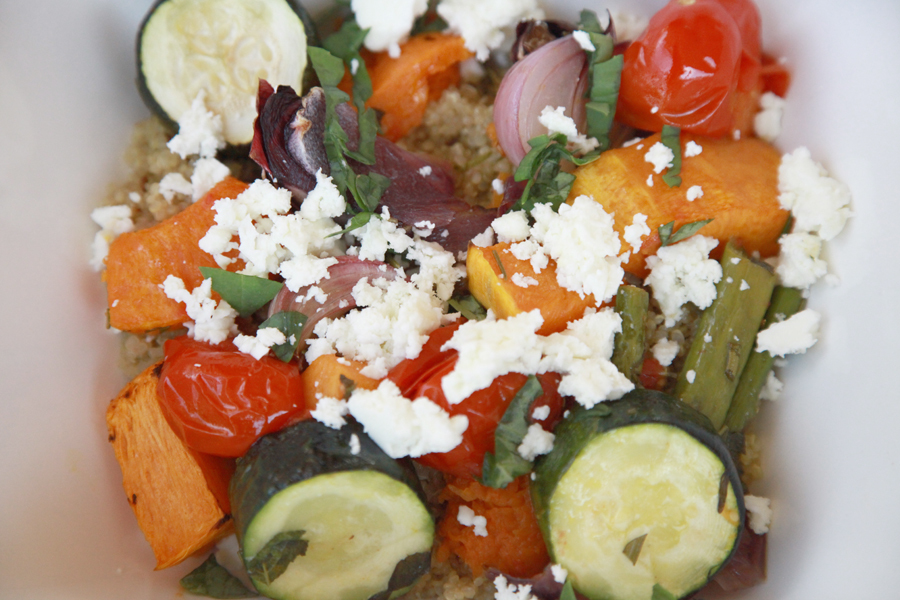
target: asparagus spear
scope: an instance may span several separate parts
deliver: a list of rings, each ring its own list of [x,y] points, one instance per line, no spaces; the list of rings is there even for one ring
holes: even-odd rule
[[[644,290],[638,287],[630,285],[621,285],[617,290],[615,310],[622,317],[622,332],[615,335],[612,362],[620,371],[634,383],[638,381],[646,347],[645,334],[645,323],[649,305],[649,294]]]
[[[725,420],[726,427],[731,431],[741,431],[751,419],[755,417],[758,411],[760,392],[765,383],[775,358],[767,352],[753,352],[748,360],[740,379]],[[770,305],[760,330],[764,329],[770,324],[789,317],[803,308],[805,301],[799,289],[777,286],[773,294]]]
[[[755,338],[769,303],[777,279],[767,266],[752,260],[730,241],[726,246],[721,260],[723,275],[717,287],[717,298],[701,315],[697,330],[683,368],[676,383],[675,395],[707,416],[718,430],[723,424],[742,372],[755,344]]]

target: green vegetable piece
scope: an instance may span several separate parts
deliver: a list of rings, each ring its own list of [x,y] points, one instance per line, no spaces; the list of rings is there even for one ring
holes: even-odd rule
[[[765,384],[774,362],[774,357],[767,352],[753,352],[750,356],[744,368],[725,420],[725,426],[732,432],[742,431],[749,421],[755,417],[759,408],[760,392]],[[803,309],[805,301],[799,289],[778,286],[773,293],[769,307],[760,330],[764,329],[771,324],[787,318]]]
[[[670,166],[662,177],[665,183],[670,187],[677,187],[681,185],[681,179],[680,174],[682,158],[681,154],[680,129],[669,125],[664,125],[661,134],[661,142],[673,152],[674,157]]]
[[[269,585],[285,572],[289,565],[299,556],[305,556],[308,546],[308,541],[303,537],[306,532],[302,530],[295,531],[282,531],[276,534],[254,557],[247,565],[247,570],[252,579]]]
[[[258,328],[274,327],[283,333],[287,339],[286,343],[273,346],[272,350],[276,357],[284,362],[288,362],[292,359],[299,344],[300,335],[307,320],[307,316],[297,311],[282,311],[272,316],[262,323]]]
[[[323,87],[337,87],[343,78],[345,66],[343,60],[335,56],[324,48],[310,47],[308,50],[308,54],[317,75]]]
[[[628,542],[623,550],[623,552],[633,565],[635,566],[640,556],[641,550],[648,534],[644,534],[636,538],[635,538]]]
[[[566,148],[567,140],[563,134],[556,134],[552,136],[542,135],[529,140],[530,150],[519,164],[514,176],[515,181],[528,181],[521,197],[512,210],[525,210],[530,212],[536,204],[547,203],[555,210],[566,200],[575,179],[574,175],[561,170],[560,165],[561,161],[566,160],[578,166],[591,162],[599,156],[599,152],[591,152],[582,157],[577,157]]]
[[[250,590],[236,577],[218,563],[215,554],[211,554],[203,563],[180,580],[181,587],[191,594],[220,599],[250,598],[258,595]]]
[[[486,316],[486,309],[471,295],[450,298],[449,305],[468,320],[483,320]]]
[[[615,309],[622,319],[622,331],[615,335],[612,361],[619,371],[635,383],[639,380],[643,358],[646,350],[645,329],[645,323],[649,308],[649,293],[641,288],[629,285],[621,285],[617,291]]]
[[[498,267],[500,270],[500,277],[506,280],[507,276],[506,271],[498,253],[494,248],[491,251],[494,258],[497,263]]]
[[[492,488],[504,488],[514,479],[531,471],[533,463],[519,455],[518,448],[529,429],[528,412],[534,401],[543,394],[543,389],[537,377],[532,375],[514,397],[495,430],[495,453],[485,453],[482,476],[482,483]]]
[[[654,584],[652,592],[651,600],[678,600],[675,595],[668,591],[662,586],[658,584]]]
[[[272,300],[282,288],[283,284],[265,278],[234,273],[222,269],[211,267],[200,267],[200,271],[204,278],[212,278],[212,289],[217,293],[242,316],[248,316]]]
[[[322,47],[332,55],[346,62],[356,57],[368,32],[368,29],[364,30],[360,28],[354,17],[345,20],[340,29],[323,40]]]
[[[766,311],[777,279],[768,266],[751,259],[732,243],[728,243],[721,261],[723,272],[722,278],[717,286],[717,297],[701,316],[693,341],[676,384],[675,395],[707,416],[717,430],[723,425],[742,372],[753,350],[757,333]]]
[[[604,33],[603,29],[595,12],[588,9],[582,9],[579,14],[579,19],[577,25],[577,29],[591,33],[602,34]]]
[[[623,55],[615,55],[594,64],[591,69],[590,97],[586,106],[587,112],[587,133],[598,140],[600,151],[608,149],[610,144],[609,133],[612,126],[621,80],[621,74],[624,63]],[[609,41],[610,54],[612,47],[611,36],[602,36]],[[595,43],[597,50],[593,53],[596,57],[600,52],[600,47]],[[592,35],[592,41],[596,36]]]
[[[713,221],[713,218],[686,223],[681,227],[673,235],[674,221],[671,221],[659,227],[658,230],[661,246],[666,246],[674,244],[690,237],[698,232],[705,225]]]
[[[567,578],[563,586],[560,596],[560,600],[576,600],[577,598],[575,594],[571,579]]]
[[[356,191],[357,203],[361,205],[366,212],[374,212],[384,192],[389,186],[391,182],[387,177],[374,172],[364,175],[360,175],[356,177]]]

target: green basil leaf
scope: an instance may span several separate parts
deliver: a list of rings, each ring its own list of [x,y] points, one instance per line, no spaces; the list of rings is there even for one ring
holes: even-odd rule
[[[229,572],[216,561],[215,554],[211,554],[203,563],[180,580],[181,587],[191,594],[220,599],[250,598],[258,595],[250,590],[236,577]]]
[[[670,166],[662,177],[665,183],[670,187],[679,187],[682,181],[680,175],[682,159],[680,137],[680,129],[669,125],[664,125],[661,134],[661,142],[673,152],[674,157]]]
[[[305,531],[298,530],[296,531],[283,531],[275,535],[254,557],[247,565],[248,574],[255,580],[261,581],[268,585],[277,579],[297,557],[305,555],[309,541],[303,538]]]
[[[651,600],[677,600],[677,597],[662,586],[656,582],[652,589],[652,593]]]
[[[580,10],[579,19],[577,25],[577,29],[591,33],[602,34],[604,33],[603,29],[595,12],[587,9]]]
[[[604,36],[608,40],[610,56],[595,61],[590,67],[589,106],[587,114],[587,134],[597,139],[600,143],[599,150],[606,150],[609,146],[609,136],[615,112],[621,80],[621,74],[624,63],[623,55],[611,56],[612,48],[612,41],[611,36]],[[593,55],[598,56],[601,49],[599,45]]]
[[[367,212],[360,212],[354,215],[350,220],[346,228],[340,232],[333,234],[334,236],[341,235],[362,227],[368,223],[373,218],[379,218],[376,213],[365,211]]]
[[[200,267],[200,271],[204,278],[212,278],[212,289],[217,293],[242,316],[249,316],[274,298],[283,286],[283,283],[269,280],[265,278],[234,273],[222,269],[211,267]]]
[[[454,297],[449,300],[449,306],[461,314],[468,320],[483,320],[486,316],[486,309],[471,294],[466,296]]]
[[[646,539],[648,534],[644,534],[633,539],[626,544],[623,550],[623,552],[632,564],[635,565],[639,558],[644,542]]]
[[[359,133],[359,141],[357,151],[345,150],[346,156],[366,165],[373,165],[375,162],[375,142],[379,129],[378,117],[374,109],[370,108],[366,108],[360,111],[358,119]]]
[[[339,58],[344,61],[348,62],[357,55],[369,30],[360,28],[354,17],[344,21],[340,29],[336,32],[328,36],[322,43],[322,47],[334,56]]]
[[[704,219],[706,220],[697,221],[686,224],[679,228],[673,235],[674,221],[661,225],[658,230],[661,244],[661,246],[666,246],[674,244],[688,238],[698,232],[705,225],[713,221],[713,219]]]
[[[299,344],[300,335],[307,320],[307,316],[297,311],[282,311],[270,317],[260,324],[258,328],[274,327],[283,333],[287,339],[286,343],[273,346],[272,350],[276,357],[284,362],[288,362],[292,359]],[[291,340],[292,336],[294,339],[293,343]]]
[[[517,477],[529,473],[532,467],[532,461],[527,460],[519,454],[518,449],[528,430],[528,412],[535,399],[543,395],[543,389],[537,377],[532,375],[515,395],[495,430],[495,452],[485,454],[482,473],[482,484],[496,488],[504,488]]]
[[[574,590],[573,584],[571,583],[571,579],[567,578],[563,586],[560,596],[560,600],[576,600],[576,596]]]
[[[319,80],[323,87],[337,87],[343,78],[345,70],[344,61],[323,48],[314,47],[310,46],[307,50],[309,58]]]

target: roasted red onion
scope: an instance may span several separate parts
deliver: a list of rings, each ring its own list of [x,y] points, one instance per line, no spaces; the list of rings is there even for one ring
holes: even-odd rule
[[[392,280],[399,276],[399,271],[385,263],[369,260],[364,260],[351,256],[336,257],[338,262],[328,268],[328,278],[323,279],[313,286],[302,287],[296,292],[291,292],[285,285],[271,302],[269,308],[269,316],[285,311],[300,312],[308,317],[300,333],[298,349],[302,352],[305,348],[304,342],[312,336],[316,324],[324,318],[338,318],[357,306],[351,292],[353,288],[359,280],[366,278],[370,281],[380,278]],[[322,303],[318,301],[315,294],[309,294],[312,287],[316,287],[322,291],[318,294],[327,296]]]
[[[544,45],[513,65],[503,78],[495,100],[493,117],[498,140],[507,158],[517,166],[530,148],[528,140],[548,132],[537,120],[545,106],[565,107],[565,114],[573,119],[580,130],[584,129],[585,119],[585,92],[588,80],[586,53],[570,35]]]

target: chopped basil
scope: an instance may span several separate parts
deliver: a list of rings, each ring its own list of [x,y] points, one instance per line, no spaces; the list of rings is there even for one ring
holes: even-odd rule
[[[341,373],[339,377],[340,382],[344,389],[343,400],[348,401],[353,392],[356,388],[356,382],[352,379]]]
[[[323,88],[328,87],[337,87],[343,78],[345,66],[342,60],[327,50],[316,47],[311,47],[307,49],[309,57],[318,78]]]
[[[292,359],[299,344],[300,335],[307,320],[307,316],[297,311],[282,311],[270,317],[259,326],[261,328],[274,327],[283,333],[288,340],[284,343],[272,347],[272,351],[278,358],[284,362],[288,362]]]
[[[633,539],[626,544],[623,550],[623,552],[633,565],[636,565],[638,560],[645,540],[648,534],[644,534]]]
[[[560,596],[560,600],[576,600],[576,596],[573,585],[570,579],[567,578],[563,586]]]
[[[530,212],[536,204],[547,203],[555,210],[566,200],[576,176],[561,170],[561,160],[567,160],[578,166],[591,162],[599,156],[599,152],[592,152],[582,157],[577,157],[566,148],[567,140],[564,134],[538,136],[529,140],[530,150],[519,164],[514,177],[515,181],[528,181],[521,197],[512,210],[525,210]]]
[[[652,589],[652,595],[650,600],[677,600],[676,596],[667,590],[659,584],[655,583]]]
[[[200,271],[204,278],[212,278],[212,289],[216,292],[233,308],[242,316],[248,316],[272,300],[283,287],[283,283],[269,280],[265,278],[234,273],[222,269],[211,267],[200,267]]]
[[[426,12],[416,19],[413,25],[410,35],[413,36],[424,33],[439,32],[446,30],[448,26],[447,22],[437,14],[436,9],[439,0],[429,0]]]
[[[261,581],[268,585],[278,578],[297,557],[305,555],[309,541],[303,538],[305,531],[298,530],[296,531],[282,531],[275,535],[253,558],[247,565],[248,574],[255,580]]]
[[[584,8],[579,15],[579,20],[577,24],[577,29],[592,33],[601,34],[608,33],[602,27],[595,12]]]
[[[472,295],[451,298],[448,305],[453,308],[468,320],[483,320],[486,316],[486,310]]]
[[[389,186],[391,182],[389,178],[374,172],[364,175],[360,175],[356,177],[356,189],[359,196],[358,203],[362,205],[367,212],[374,212],[384,192]]]
[[[507,280],[507,276],[505,268],[496,250],[492,248],[492,253],[495,260],[496,261],[500,271],[500,277]]]
[[[535,399],[543,395],[543,389],[537,377],[532,375],[516,394],[507,408],[495,431],[495,452],[485,454],[482,472],[482,483],[493,488],[504,488],[514,479],[531,471],[532,462],[519,455],[518,449],[528,430],[528,412]]]
[[[215,554],[211,554],[203,563],[180,580],[181,587],[191,594],[220,599],[249,598],[258,596],[255,592],[250,590],[236,577],[229,572],[216,561]]]
[[[686,224],[679,228],[673,235],[674,221],[671,221],[659,227],[658,230],[661,246],[666,246],[674,244],[688,238],[696,233],[705,225],[713,221],[713,219],[704,219],[706,220],[697,221]]]
[[[682,161],[680,137],[680,129],[669,125],[664,125],[661,134],[661,142],[672,151],[674,157],[670,166],[663,175],[662,178],[669,187],[679,187],[682,181],[680,175]]]
[[[614,39],[610,27],[603,29],[595,13],[589,10],[581,10],[578,27],[588,33],[591,42],[595,49],[588,52],[588,70],[589,80],[586,109],[587,125],[587,135],[598,139],[600,152],[610,147],[609,134],[615,113],[621,78],[621,72],[624,64],[622,55],[613,55]]]

